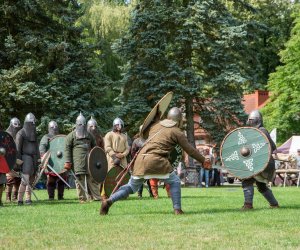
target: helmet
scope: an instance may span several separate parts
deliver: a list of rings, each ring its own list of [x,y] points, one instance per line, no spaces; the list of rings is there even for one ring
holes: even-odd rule
[[[58,128],[58,126],[56,122],[52,120],[52,121],[49,122],[48,127],[49,134],[53,135],[57,135],[59,133]]]
[[[76,138],[81,139],[81,138],[85,138],[88,134],[86,127],[86,120],[84,116],[83,116],[81,112],[80,113],[76,120],[76,130],[75,128],[76,134]]]
[[[35,116],[31,113],[28,113],[25,118],[24,123],[31,122],[31,123],[35,124],[36,120]]]
[[[259,110],[255,110],[251,112],[248,117],[247,124],[248,125],[252,127],[254,127],[258,128],[263,126],[263,120],[262,115]]]
[[[76,119],[76,125],[86,125],[86,120],[84,116],[83,116],[81,112],[80,113],[79,115]]]
[[[182,113],[180,109],[176,107],[174,107],[170,109],[168,113],[167,118],[174,121],[175,122],[177,122],[178,126],[182,121]]]
[[[118,125],[120,125],[122,129],[124,127],[124,123],[121,119],[117,117],[118,118],[115,118],[113,122],[113,126]]]
[[[23,127],[25,131],[25,135],[26,135],[28,141],[32,141],[33,142],[37,141],[36,130],[36,125],[35,127],[36,120],[35,116],[31,113],[28,113],[25,118],[24,122],[24,126]]]
[[[17,133],[21,128],[20,120],[17,118],[15,117],[10,120],[10,124],[6,131],[14,138],[14,140],[16,139],[16,135]]]
[[[90,120],[88,121],[87,126],[88,128],[92,126],[93,126],[97,127],[98,125],[96,120],[91,116]]]
[[[10,120],[10,125],[14,127],[14,128],[18,128],[21,127],[20,120],[17,118],[15,117]]]

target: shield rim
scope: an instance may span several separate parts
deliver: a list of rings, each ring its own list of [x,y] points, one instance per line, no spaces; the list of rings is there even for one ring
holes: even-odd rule
[[[105,195],[109,197],[112,193],[113,189],[111,191],[109,194],[109,196],[107,190],[105,183],[106,181],[106,177],[103,183],[103,187],[105,194]],[[110,171],[115,168],[120,168],[122,172],[123,169],[124,171],[124,168],[120,166],[116,166],[112,167],[108,172],[107,170],[107,175],[109,172]],[[129,179],[127,183],[129,182],[131,176],[129,172],[128,172],[125,174],[129,176]],[[118,189],[117,190],[122,186],[120,185]],[[117,180],[116,183],[117,185]],[[116,185],[113,187],[114,188]],[[119,173],[121,173],[120,171]]]
[[[149,125],[153,120],[157,113],[158,108],[161,113],[160,118],[161,119],[168,108],[170,104],[173,97],[173,91],[170,91],[161,98],[152,109],[148,114],[142,125],[142,127],[140,133],[143,137],[143,133]],[[165,105],[160,105],[163,104]]]
[[[101,147],[97,146],[96,146],[92,148],[89,153],[88,158],[88,172],[97,183],[101,183],[105,181],[106,176],[108,172],[108,163],[106,155],[104,151]],[[103,180],[99,182],[99,181],[95,179],[91,173],[90,168],[91,164],[90,163],[91,160],[90,159],[92,152],[97,150],[99,149],[103,152],[103,156],[106,158],[104,158],[107,164],[106,165],[106,169],[105,173],[104,178],[102,176],[101,180],[102,178]]]
[[[241,127],[234,129],[227,134],[224,138],[221,145],[220,150],[220,157],[222,164],[224,167],[228,172],[228,173],[241,180],[244,180],[252,178],[258,175],[264,171],[268,165],[269,164],[269,160],[262,169],[262,170],[248,177],[243,178],[234,174],[228,169],[224,163],[222,156],[223,146],[224,143],[229,135],[238,130],[243,129],[252,129],[258,131],[264,138],[265,136],[266,141],[269,141],[267,137],[265,134],[258,129],[254,127],[244,126],[246,127]],[[271,148],[270,141],[268,144],[268,148],[269,156],[270,156],[272,152],[271,153]]]
[[[16,143],[12,136],[7,132],[3,130],[1,131],[0,132],[1,132],[9,136],[12,142],[13,142],[12,145],[13,145],[15,150],[14,159],[13,158],[14,164],[13,162],[12,166],[9,165],[6,159],[5,159],[9,167],[10,170],[13,170],[16,164],[17,160],[17,150]],[[5,156],[3,157],[5,158]]]
[[[63,134],[59,134],[57,135],[56,135],[49,140],[49,147],[48,151],[50,152],[50,156],[48,160],[47,165],[48,165],[51,158],[50,143],[52,141],[57,138],[62,137],[66,138],[68,136]],[[65,172],[66,171],[63,166],[62,168],[60,171],[56,171],[59,173],[57,174],[61,174]],[[53,172],[49,169],[48,170],[49,172]],[[54,166],[49,165],[52,167]],[[64,154],[64,149],[63,152]]]

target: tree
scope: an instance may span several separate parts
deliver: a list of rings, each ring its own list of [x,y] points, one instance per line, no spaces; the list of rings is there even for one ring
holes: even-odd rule
[[[280,63],[278,53],[284,48],[284,44],[289,38],[293,20],[291,16],[294,4],[291,0],[248,0],[246,1],[226,1],[226,4],[235,17],[241,20],[245,25],[244,30],[248,33],[245,37],[247,44],[244,51],[244,58],[247,62],[248,67],[244,68],[246,74],[248,75],[247,82],[244,87],[245,92],[252,92],[257,89],[266,89],[268,80],[269,74],[275,71],[275,69]]]
[[[101,97],[101,88],[107,81],[102,72],[96,69],[91,60],[92,52],[86,45],[82,43],[81,27],[75,26],[76,21],[82,12],[76,1],[32,1],[3,1],[0,10],[1,19],[0,48],[1,57],[0,66],[0,108],[1,116],[7,124],[10,117],[17,116],[22,120],[26,113],[33,112],[41,122],[40,129],[45,128],[47,122],[51,119],[57,119],[59,123],[67,124],[62,131],[70,129],[79,111],[84,111],[86,115],[93,113],[96,117],[101,115],[101,111],[96,105]]]
[[[279,142],[282,142],[289,138],[291,135],[300,133],[300,84],[299,86],[300,78],[300,49],[300,20],[299,9],[296,9],[294,14],[295,20],[295,24],[292,30],[290,39],[286,44],[286,48],[279,53],[282,65],[277,67],[275,72],[271,74],[268,84],[268,88],[271,93],[270,101],[263,110],[264,118],[267,127],[268,129],[277,128],[278,134],[277,138]]]
[[[246,34],[243,29],[243,24],[233,17],[221,1],[212,0],[204,1],[143,1],[138,5],[133,14],[133,20],[128,32],[118,45],[118,51],[128,62],[124,68],[124,76],[122,80],[124,112],[131,124],[137,128],[157,99],[170,90],[174,90],[175,94],[174,104],[183,105],[188,123],[187,134],[190,142],[194,144],[194,135],[193,106],[199,112],[206,128],[208,128],[216,142],[220,142],[229,124],[236,124],[244,115],[241,103],[242,91],[242,85],[245,79],[241,73],[242,64],[237,62],[242,58],[238,51],[244,48],[243,38]],[[219,116],[216,116],[213,110],[217,112]]]

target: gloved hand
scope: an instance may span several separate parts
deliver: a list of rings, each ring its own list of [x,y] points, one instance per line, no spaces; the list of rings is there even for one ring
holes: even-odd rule
[[[121,162],[119,158],[115,155],[112,155],[112,157],[114,165],[119,166],[120,166],[120,162]]]
[[[72,163],[68,162],[65,162],[64,167],[64,169],[69,170],[71,170],[72,166]]]

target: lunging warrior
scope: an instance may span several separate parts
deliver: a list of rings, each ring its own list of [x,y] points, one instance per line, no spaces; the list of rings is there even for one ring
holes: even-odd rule
[[[170,191],[175,215],[184,213],[181,208],[181,183],[179,178],[174,171],[168,159],[169,154],[176,145],[179,144],[185,152],[198,161],[202,163],[206,160],[188,141],[185,135],[180,128],[182,125],[182,114],[179,108],[175,107],[168,112],[167,119],[155,123],[148,128],[149,133],[148,140],[138,154],[134,163],[132,175],[128,184],[120,187],[117,192],[111,195],[109,199],[102,200],[100,211],[100,215],[106,215],[113,203],[125,198],[138,191],[138,190],[143,183],[145,178],[146,179],[156,178],[164,180],[164,182],[170,184]]]

